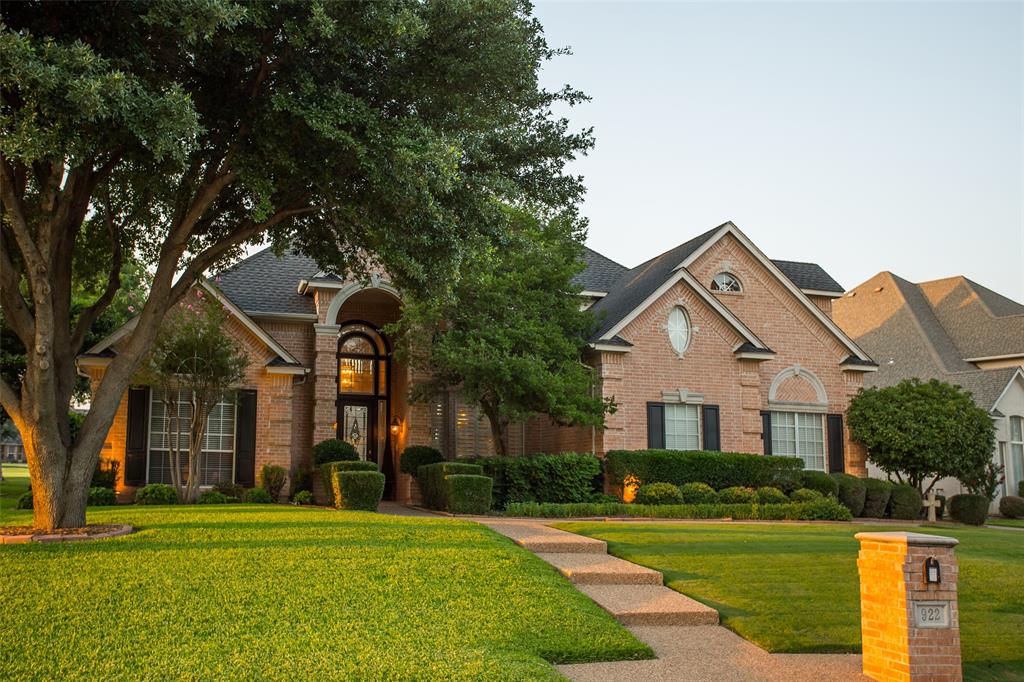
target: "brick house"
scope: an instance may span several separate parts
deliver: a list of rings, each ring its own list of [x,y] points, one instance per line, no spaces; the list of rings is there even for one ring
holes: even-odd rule
[[[584,359],[599,372],[603,394],[615,398],[618,408],[604,430],[557,426],[541,418],[510,428],[510,453],[607,450],[653,447],[724,450],[803,456],[808,468],[864,474],[864,459],[848,439],[842,415],[874,363],[831,319],[831,303],[844,290],[816,264],[769,260],[734,224],[728,222],[630,270],[589,249],[585,253],[586,268],[578,277],[583,304],[598,316],[599,328]],[[308,466],[312,444],[334,436],[353,442],[362,457],[377,462],[388,477],[388,494],[403,499],[409,492],[406,477],[396,475],[395,455],[411,444],[430,444],[450,457],[493,453],[490,430],[478,410],[451,392],[428,403],[410,404],[406,396],[415,376],[392,355],[393,348],[382,328],[399,318],[402,295],[380,275],[367,282],[345,281],[319,270],[314,260],[290,251],[279,257],[267,248],[247,258],[212,280],[196,285],[221,300],[232,314],[231,329],[253,358],[236,398],[217,407],[210,419],[204,485],[227,478],[250,486],[263,463],[279,464],[294,472]],[[127,391],[104,447],[104,456],[123,461],[120,490],[168,480],[162,403],[149,388],[140,385]],[[80,357],[79,366],[97,382],[131,322]]]

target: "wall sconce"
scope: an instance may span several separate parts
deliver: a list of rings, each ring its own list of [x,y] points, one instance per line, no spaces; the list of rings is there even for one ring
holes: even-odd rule
[[[390,428],[391,434],[396,436],[400,433],[403,421],[402,418],[396,415],[393,418],[390,423]]]
[[[940,565],[938,561],[935,557],[930,557],[925,560],[924,569],[926,583],[931,584],[941,583],[941,578]]]

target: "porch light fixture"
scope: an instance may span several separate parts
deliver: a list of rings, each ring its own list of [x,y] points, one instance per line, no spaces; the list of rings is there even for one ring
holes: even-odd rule
[[[401,429],[402,423],[402,418],[396,415],[392,419],[390,423],[390,430],[393,435],[398,435]]]

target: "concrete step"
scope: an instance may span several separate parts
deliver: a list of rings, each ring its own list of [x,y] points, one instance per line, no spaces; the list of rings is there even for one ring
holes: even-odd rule
[[[587,553],[539,553],[538,556],[552,565],[573,583],[580,585],[586,584],[619,585],[662,585],[663,580],[660,572],[605,554]]]
[[[519,545],[535,553],[572,553],[605,554],[608,547],[604,541],[585,537],[536,524],[488,522],[487,525],[494,530],[510,538]]]
[[[624,625],[718,625],[719,619],[717,611],[667,587],[651,585],[591,585],[583,584],[577,587]]]

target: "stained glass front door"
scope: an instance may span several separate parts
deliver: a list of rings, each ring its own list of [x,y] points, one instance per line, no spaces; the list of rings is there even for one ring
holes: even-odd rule
[[[352,444],[361,460],[378,462],[376,405],[377,401],[342,400],[339,404],[338,438]]]

